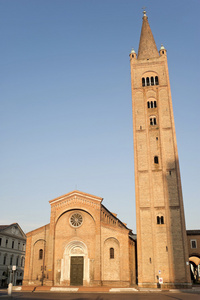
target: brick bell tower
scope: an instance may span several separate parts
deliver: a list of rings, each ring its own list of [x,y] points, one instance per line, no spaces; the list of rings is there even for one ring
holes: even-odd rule
[[[133,49],[130,54],[131,76],[134,143],[135,182],[136,204],[137,236],[138,268],[138,283],[139,287],[159,287],[158,283],[163,281],[162,288],[171,288],[190,287],[191,285],[184,213],[181,184],[176,138],[173,113],[169,78],[166,51],[162,44],[159,52],[158,52],[145,10],[143,20],[139,46],[138,57]]]

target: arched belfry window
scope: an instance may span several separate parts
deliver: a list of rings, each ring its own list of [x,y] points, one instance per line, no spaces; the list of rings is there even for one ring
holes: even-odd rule
[[[153,126],[157,124],[156,119],[156,117],[150,117],[150,125],[151,125]]]
[[[158,85],[159,85],[158,76],[155,76],[155,84]]]
[[[152,74],[148,74],[151,76],[144,77],[142,77],[142,85],[143,87],[148,86],[160,85],[159,84],[158,76],[152,76],[150,75]]]
[[[110,248],[110,259],[114,259],[114,248]]]
[[[157,216],[157,224],[164,224],[164,216]]]
[[[39,252],[39,259],[42,259],[43,257],[43,249],[40,249]]]
[[[143,76],[142,81],[142,86],[145,86],[145,78]]]
[[[156,108],[157,107],[157,103],[156,100],[152,100],[147,102],[147,107],[150,108]]]

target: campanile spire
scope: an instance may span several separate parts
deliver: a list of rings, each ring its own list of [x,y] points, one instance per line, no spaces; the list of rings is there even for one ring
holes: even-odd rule
[[[162,44],[159,54],[149,25],[145,10],[143,20],[138,55],[138,57],[133,49],[130,54],[132,97],[133,127],[134,137],[134,156],[135,178],[136,210],[137,236],[138,287],[157,287],[160,282],[163,288],[179,288],[191,286],[186,233],[179,164],[171,95],[167,62],[166,50]]]
[[[159,57],[159,55],[154,38],[149,24],[145,9],[143,12],[143,22],[141,31],[139,47],[138,52],[138,59],[146,59],[155,58]]]

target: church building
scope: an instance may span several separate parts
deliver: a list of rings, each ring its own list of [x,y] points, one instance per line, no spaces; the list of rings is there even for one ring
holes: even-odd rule
[[[144,13],[138,53],[132,50],[130,56],[133,123],[136,208],[137,234],[137,252],[136,248],[136,240],[130,229],[102,204],[102,198],[78,191],[74,191],[50,201],[51,209],[50,223],[27,234],[26,259],[23,285],[71,286],[76,285],[93,286],[97,285],[130,286],[138,283],[139,287],[151,287],[155,288],[162,284],[164,288],[186,288],[191,286],[188,246],[186,232],[178,154],[169,78],[166,49],[162,46],[158,52],[145,10]]]
[[[27,234],[26,255],[23,285],[73,286],[112,285],[128,286],[136,282],[136,274],[135,239],[130,229],[118,219],[116,214],[110,212],[102,203],[103,199],[99,197],[78,191],[74,191],[50,201],[51,209],[50,223]]]

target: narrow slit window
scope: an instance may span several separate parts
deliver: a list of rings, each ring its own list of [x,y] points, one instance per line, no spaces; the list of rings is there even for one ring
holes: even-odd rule
[[[39,259],[42,259],[43,257],[43,249],[40,249],[39,252]]]
[[[145,84],[145,78],[143,76],[142,81],[142,85],[144,88]]]
[[[114,248],[110,248],[110,259],[114,259]]]
[[[153,101],[151,101],[151,108],[155,107],[153,105]]]
[[[160,163],[159,162],[158,156],[154,156],[154,163],[156,164]]]
[[[12,250],[14,247],[14,241],[12,241]]]
[[[154,108],[158,107],[157,106],[157,102],[155,100],[154,102]]]
[[[147,107],[150,108],[150,102],[148,100],[147,105]]]
[[[160,224],[160,218],[161,217],[157,216],[157,224]]]
[[[151,84],[153,87],[154,83],[154,77],[152,75],[151,80]]]
[[[146,85],[149,86],[150,86],[150,81],[148,76],[146,79]]]

